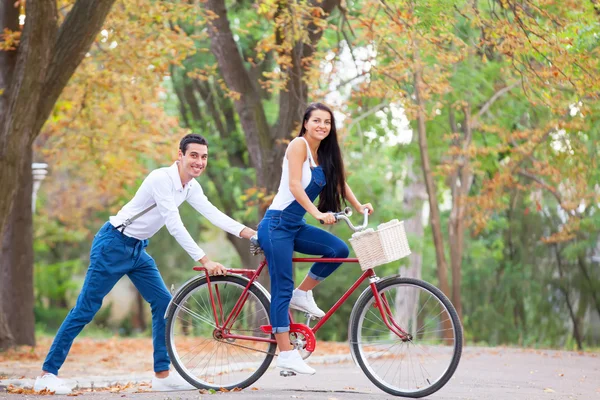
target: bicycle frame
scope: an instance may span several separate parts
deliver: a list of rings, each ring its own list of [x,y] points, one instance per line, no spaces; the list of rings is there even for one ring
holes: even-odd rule
[[[227,269],[228,273],[241,275],[247,277],[249,281],[227,318],[223,321],[224,317],[222,307],[217,310],[215,302],[215,296],[220,306],[220,295],[217,286],[213,295],[210,278],[205,268],[199,266],[192,268],[196,271],[201,271],[205,272],[209,290],[209,297],[212,304],[212,309],[216,327],[221,333],[222,339],[233,339],[246,340],[258,342],[263,342],[276,343],[275,339],[233,334],[229,334],[229,330],[239,315],[248,296],[249,289],[263,270],[267,263],[265,258],[259,265],[256,270],[244,269]],[[391,311],[388,300],[385,296],[380,296],[376,286],[377,280],[373,279],[369,284],[370,288],[375,296],[375,303],[381,314],[383,322],[391,331],[403,340],[409,339],[409,334],[400,327],[392,318]],[[367,269],[333,306],[319,321],[314,327],[309,328],[314,335],[329,319],[339,308],[366,279],[377,277],[373,269]],[[313,262],[336,263],[358,263],[358,258],[325,258],[303,257],[301,258],[293,258],[291,261],[304,263]],[[293,319],[290,311],[290,322],[293,323]]]

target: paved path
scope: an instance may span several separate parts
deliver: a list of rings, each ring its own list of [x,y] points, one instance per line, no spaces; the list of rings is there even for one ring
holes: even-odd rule
[[[427,398],[434,400],[487,400],[600,400],[600,354],[541,350],[528,350],[497,348],[476,348],[470,347],[465,349],[461,362],[455,375],[445,387]],[[353,363],[343,361],[343,355],[335,363],[319,364],[316,357],[312,363],[317,370],[317,375],[282,378],[275,369],[270,369],[255,385],[241,392],[211,394],[201,394],[197,391],[164,393],[133,393],[133,391],[148,388],[143,385],[117,393],[97,392],[90,393],[86,392],[79,396],[96,400],[131,398],[142,400],[227,399],[247,400],[284,399],[330,400],[353,399],[395,399],[376,388]],[[97,377],[95,387],[117,380],[149,380],[149,374],[135,377]],[[15,398],[24,396],[9,394],[0,388],[0,398]],[[83,385],[90,382],[89,377],[78,378]],[[55,396],[54,398],[71,399],[66,396]],[[0,381],[0,386],[7,385],[8,381]],[[26,398],[42,398],[29,394]]]

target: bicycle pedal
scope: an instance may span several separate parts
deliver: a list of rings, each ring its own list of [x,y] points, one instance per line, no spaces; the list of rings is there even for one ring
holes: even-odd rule
[[[295,376],[296,376],[296,373],[290,370],[284,370],[280,371],[280,376],[284,377]]]
[[[320,317],[307,313],[304,314],[308,321],[309,320],[318,320],[322,317]]]

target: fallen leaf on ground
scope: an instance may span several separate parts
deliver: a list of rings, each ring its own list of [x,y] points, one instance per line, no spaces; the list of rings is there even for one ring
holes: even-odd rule
[[[556,391],[550,388],[544,388],[544,392],[550,393],[554,393]]]
[[[252,387],[251,390],[255,391],[260,390],[258,387]]]
[[[27,389],[13,386],[11,383],[6,389],[8,393],[16,394],[35,395],[54,395],[54,392],[46,389],[40,390],[42,391],[37,392],[32,389]]]

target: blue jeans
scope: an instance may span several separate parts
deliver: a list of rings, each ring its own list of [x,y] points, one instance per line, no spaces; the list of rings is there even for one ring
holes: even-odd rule
[[[90,262],[83,286],[75,306],[69,313],[57,333],[43,366],[44,371],[56,374],[65,361],[74,339],[91,320],[100,308],[104,298],[122,276],[127,275],[147,302],[151,304],[154,354],[154,372],[169,370],[170,362],[166,347],[164,314],[171,298],[170,294],[152,258],[145,250],[148,241],[135,239],[124,235],[108,222],[98,231],[93,241],[90,256]]]
[[[288,332],[290,324],[288,310],[294,287],[292,271],[292,257],[294,251],[311,255],[321,255],[328,258],[348,258],[349,250],[345,242],[328,232],[309,225],[303,220],[280,211],[269,210],[258,227],[258,239],[267,259],[269,272],[271,280],[271,324],[274,333]],[[322,281],[338,268],[341,263],[324,263],[316,262],[310,269],[308,276],[318,281]]]

